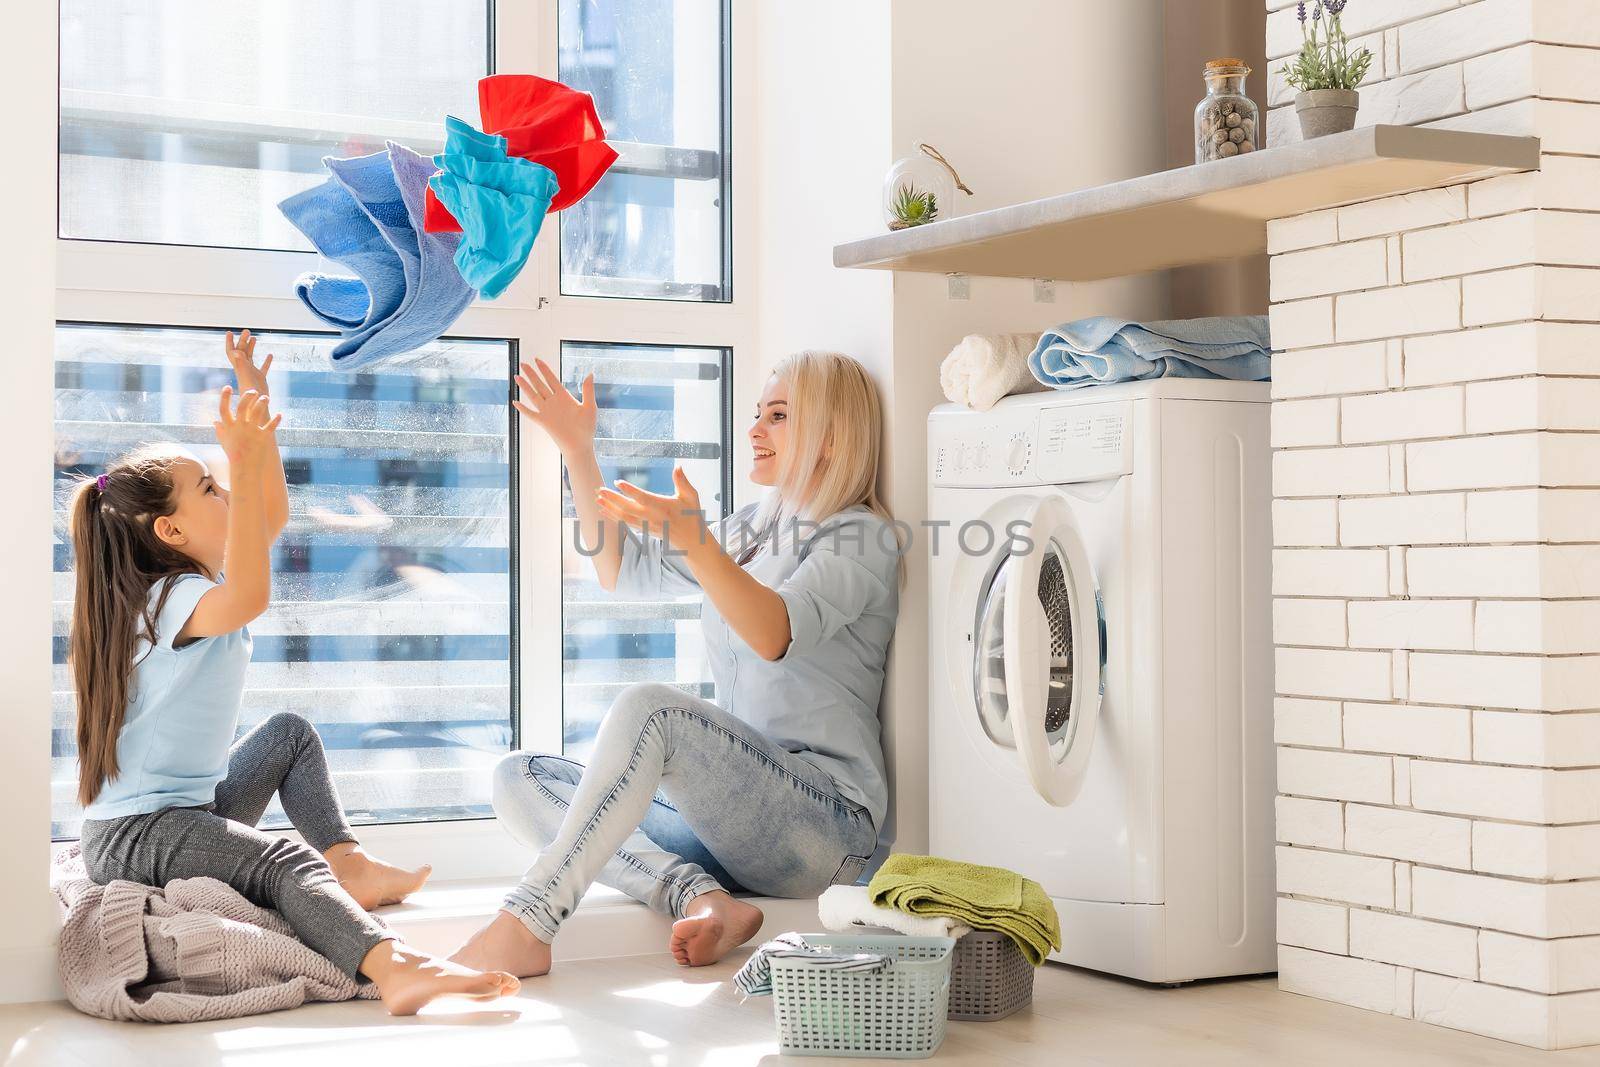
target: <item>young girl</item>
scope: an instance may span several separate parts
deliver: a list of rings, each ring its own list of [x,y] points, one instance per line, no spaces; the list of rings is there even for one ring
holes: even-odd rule
[[[348,974],[374,980],[390,1013],[407,1016],[441,994],[498,997],[519,988],[511,974],[478,971],[423,955],[399,942],[365,909],[401,900],[425,881],[429,869],[409,871],[375,860],[361,849],[343,816],[316,732],[303,717],[275,714],[231,747],[252,643],[246,626],[268,608],[270,596],[270,547],[287,522],[287,493],[265,378],[272,356],[256,367],[253,337],[227,335],[227,353],[242,392],[234,408],[232,388],[222,389],[214,431],[230,465],[231,490],[219,486],[203,462],[179,448],[146,448],[125,457],[78,488],[70,508],[77,580],[69,655],[77,691],[80,801],[86,808],[80,843],[90,877],[101,884],[120,879],[159,887],[174,879],[204,876],[224,880],[256,904],[278,910],[302,939]],[[275,793],[305,845],[253,829]]]

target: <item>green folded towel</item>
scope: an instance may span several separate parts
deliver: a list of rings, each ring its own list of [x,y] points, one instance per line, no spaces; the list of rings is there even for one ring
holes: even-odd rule
[[[1061,947],[1058,914],[1041,885],[1010,870],[926,856],[892,854],[869,882],[868,890],[873,904],[891,907],[913,915],[950,916],[975,929],[999,931],[1012,938],[1033,965],[1040,966],[1051,949]]]

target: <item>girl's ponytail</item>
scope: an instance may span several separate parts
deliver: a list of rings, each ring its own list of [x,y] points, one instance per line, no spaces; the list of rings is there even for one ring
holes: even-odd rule
[[[169,576],[199,570],[192,561],[157,538],[152,525],[157,517],[171,514],[176,504],[171,468],[177,452],[149,450],[118,460],[101,476],[83,481],[74,492],[68,514],[74,555],[75,593],[69,645],[69,662],[76,692],[78,757],[80,766],[78,801],[86,807],[118,772],[116,749],[129,698],[128,688],[138,639],[153,641],[160,602],[153,609],[148,603],[151,586]]]

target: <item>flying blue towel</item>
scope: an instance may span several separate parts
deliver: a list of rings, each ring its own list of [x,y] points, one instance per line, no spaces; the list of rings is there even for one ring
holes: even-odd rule
[[[1040,382],[1057,390],[1162,377],[1216,378],[1250,381],[1268,380],[1270,373],[1270,338],[1266,316],[1251,316],[1159,321],[1143,323],[1112,317],[1094,317],[1071,322],[1044,333],[1028,360],[1031,372]]]
[[[423,228],[426,183],[434,168],[429,159],[391,141],[384,152],[350,159],[323,159],[331,174],[327,182],[282,201],[280,209],[323,255],[350,268],[356,277],[308,273],[296,280],[296,293],[312,313],[344,335],[331,354],[335,365],[347,370],[420,347],[448,331],[475,295],[451,261],[460,239],[456,234],[429,234]]]
[[[461,243],[454,260],[462,277],[486,299],[497,298],[522,270],[559,186],[553,170],[525,158],[506,156],[506,138],[483,133],[451,115],[446,121],[446,150],[433,159],[442,172],[429,181],[434,192],[462,227]]]

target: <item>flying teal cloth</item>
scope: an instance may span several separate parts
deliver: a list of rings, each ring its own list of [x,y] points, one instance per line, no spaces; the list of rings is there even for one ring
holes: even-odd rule
[[[433,159],[442,172],[428,181],[432,191],[462,227],[461,242],[453,260],[462,277],[486,299],[498,298],[522,270],[559,186],[553,170],[524,158],[506,155],[507,141],[501,136],[485,134],[453,116],[447,117],[445,151]]]

